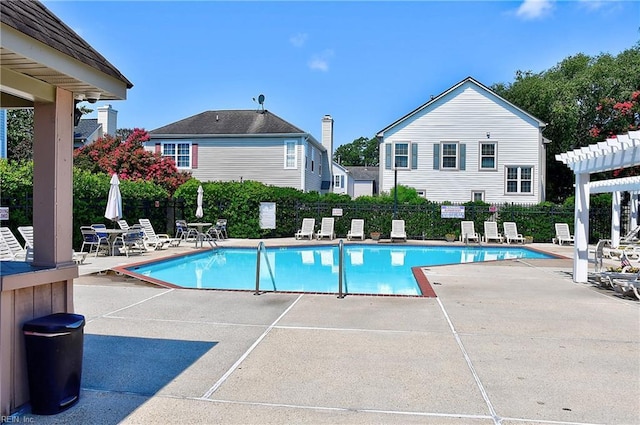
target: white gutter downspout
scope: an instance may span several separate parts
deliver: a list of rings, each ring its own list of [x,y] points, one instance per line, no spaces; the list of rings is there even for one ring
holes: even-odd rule
[[[301,186],[301,190],[306,193],[307,192],[306,187],[306,166],[305,168],[306,161],[306,157],[308,146],[308,141],[309,137],[307,134],[302,140],[302,152],[300,164],[301,174],[301,178],[300,182]]]

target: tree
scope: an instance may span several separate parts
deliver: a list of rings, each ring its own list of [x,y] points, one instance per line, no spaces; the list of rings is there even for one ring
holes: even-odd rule
[[[149,134],[145,130],[134,128],[130,135],[123,143],[119,137],[107,135],[97,140],[93,143],[85,146],[74,151],[74,166],[94,173],[103,172],[109,174],[118,173],[119,178],[125,180],[149,180],[164,188],[171,194],[182,184],[189,180],[190,173],[178,171],[172,158],[164,157],[159,154],[145,150],[142,143],[149,140]]]
[[[30,161],[33,155],[34,119],[33,117],[34,111],[31,107],[27,109],[9,109],[6,114],[7,122],[7,159],[14,161]]]
[[[375,137],[371,139],[361,137],[348,144],[345,144],[338,147],[335,151],[333,160],[343,165],[346,166],[378,166],[379,162],[379,140]]]
[[[633,101],[633,93],[640,89],[640,42],[633,47],[622,52],[617,56],[603,53],[593,58],[583,54],[568,57],[549,70],[536,74],[529,71],[518,71],[514,82],[510,84],[497,84],[491,87],[498,94],[548,124],[542,134],[553,143],[546,145],[547,175],[547,199],[558,203],[573,193],[574,175],[565,165],[555,159],[556,154],[585,146],[607,136],[602,131],[609,133],[626,133],[633,119],[633,104],[630,109],[625,102]],[[619,104],[617,109],[613,106]]]

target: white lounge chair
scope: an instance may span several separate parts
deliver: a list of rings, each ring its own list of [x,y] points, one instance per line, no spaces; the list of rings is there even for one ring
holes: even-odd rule
[[[615,290],[617,292],[624,296],[635,297],[640,300],[640,272],[633,273],[615,272],[600,272],[600,281],[601,285],[608,286]]]
[[[630,231],[620,239],[620,244],[625,244],[638,243],[639,239],[638,236],[640,232],[640,226],[636,226],[635,228]]]
[[[309,238],[309,240],[312,240],[314,235],[315,222],[315,218],[304,218],[302,222],[301,228],[297,231],[295,235],[295,239],[300,239]]]
[[[117,220],[118,226],[119,224],[120,229],[125,230],[129,230],[130,227],[127,221],[123,219],[119,219],[121,220]]]
[[[139,221],[144,233],[144,237],[145,245],[149,247],[153,247],[157,250],[163,248],[165,244],[178,244],[182,240],[179,238],[172,238],[166,234],[156,234],[156,233],[149,219],[145,219],[141,218]]]
[[[323,217],[321,223],[321,227],[316,234],[316,238],[319,240],[324,238],[328,238],[331,240],[335,239],[334,226],[335,221],[333,217]]]
[[[557,244],[562,245],[566,242],[566,243],[570,244],[574,243],[574,236],[570,234],[569,225],[566,223],[555,223],[555,229],[556,235],[552,242]]]
[[[522,235],[518,233],[517,226],[515,222],[504,222],[503,224],[504,236],[507,243],[515,242],[519,242],[524,244],[525,239]]]
[[[504,238],[501,233],[498,232],[497,222],[491,221],[484,221],[484,241],[487,242],[496,241],[500,243],[504,243]]]
[[[480,241],[480,236],[475,232],[474,223],[473,221],[461,221],[461,231],[460,240],[466,244],[471,241],[475,241],[479,243]]]
[[[405,221],[403,220],[392,220],[392,227],[390,235],[390,240],[393,241],[394,239],[398,239],[406,241],[407,238],[405,230]]]
[[[352,219],[351,223],[351,227],[347,235],[347,239],[350,240],[358,238],[364,241],[365,237],[365,233],[364,231],[365,219]]]
[[[0,227],[0,237],[4,242],[7,248],[3,248],[2,258],[7,259],[15,260],[22,259],[22,260],[26,258],[26,252],[25,248],[21,245],[9,227]]]

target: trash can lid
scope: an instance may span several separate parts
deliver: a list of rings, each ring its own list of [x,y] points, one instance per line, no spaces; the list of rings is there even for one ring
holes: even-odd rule
[[[53,314],[34,319],[27,322],[23,325],[23,331],[27,331],[45,333],[53,333],[71,329],[77,329],[83,327],[85,323],[85,319],[82,315],[67,313],[56,313]]]

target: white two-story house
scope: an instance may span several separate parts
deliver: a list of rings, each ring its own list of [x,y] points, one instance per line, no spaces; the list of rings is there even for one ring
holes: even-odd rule
[[[193,177],[201,181],[236,181],[251,180],[274,186],[295,188],[306,192],[313,191],[325,193],[331,189],[332,120],[330,116],[323,117],[323,143],[318,142],[311,134],[300,129],[267,110],[215,110],[201,113],[150,131],[150,140],[145,143],[145,148],[173,158],[179,170],[190,171]],[[331,136],[325,142],[330,146],[324,146],[326,133]]]
[[[490,203],[512,203],[527,204],[543,202],[545,198],[545,143],[549,142],[542,135],[545,123],[502,98],[470,76],[407,114],[378,132],[380,161],[379,174],[380,191],[389,193],[396,184],[415,188],[419,194],[432,201],[439,202],[449,201],[457,203],[480,200]]]

